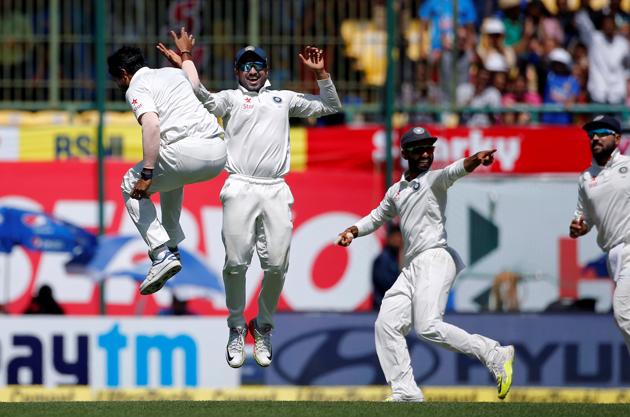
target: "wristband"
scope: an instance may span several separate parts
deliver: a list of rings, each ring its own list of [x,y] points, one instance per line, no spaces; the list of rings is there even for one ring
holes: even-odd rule
[[[180,55],[187,54],[191,56],[192,57],[191,51],[180,51]]]
[[[151,180],[153,177],[153,169],[147,168],[143,168],[140,174],[141,179],[144,180]]]

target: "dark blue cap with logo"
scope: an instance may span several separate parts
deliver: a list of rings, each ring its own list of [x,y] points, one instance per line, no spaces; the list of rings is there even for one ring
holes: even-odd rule
[[[427,129],[418,126],[412,128],[402,135],[400,143],[402,148],[404,148],[413,145],[424,145],[429,146],[433,145],[438,138],[431,135]]]
[[[261,48],[250,45],[241,49],[236,53],[234,61],[235,68],[242,60],[248,56],[252,56],[256,57],[256,59],[268,64],[267,60],[268,61],[266,53]]]
[[[617,133],[617,134],[621,133],[621,126],[619,121],[614,117],[607,115],[598,115],[592,120],[586,123],[582,128],[584,130],[588,132],[598,129],[609,129]]]

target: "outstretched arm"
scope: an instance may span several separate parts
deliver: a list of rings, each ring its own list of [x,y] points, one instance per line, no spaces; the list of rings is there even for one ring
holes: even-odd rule
[[[335,242],[337,244],[341,246],[349,246],[352,241],[355,237],[363,236],[372,233],[382,225],[397,215],[397,210],[392,198],[392,197],[395,192],[390,188],[381,202],[372,212],[355,223],[355,225],[349,227],[339,234]]]
[[[473,172],[478,166],[482,165],[487,166],[491,165],[494,161],[494,157],[493,155],[497,150],[495,149],[477,152],[469,157],[465,158],[464,163],[464,169],[469,173]]]
[[[168,59],[173,66],[180,68],[185,72],[195,90],[200,87],[200,80],[195,66],[192,60],[192,51],[196,41],[193,35],[188,33],[184,27],[181,27],[179,35],[173,31],[169,32],[179,52],[179,54],[173,50],[169,49],[163,44],[159,42],[156,47],[164,57]]]
[[[299,58],[304,66],[314,72],[320,91],[320,95],[296,94],[293,98],[290,104],[290,116],[295,117],[317,117],[340,112],[343,109],[335,87],[328,72],[324,69],[324,50],[315,47],[307,46],[303,54],[299,54]]]

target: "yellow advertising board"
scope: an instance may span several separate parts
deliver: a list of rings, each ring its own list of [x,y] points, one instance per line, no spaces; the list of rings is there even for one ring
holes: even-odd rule
[[[93,126],[43,125],[45,126],[21,126],[19,134],[19,161],[46,161],[91,158],[95,157],[97,153],[97,127]],[[130,162],[135,162],[142,159],[142,151],[141,130],[139,126],[117,125],[107,125],[104,130],[104,147],[106,156]]]
[[[93,125],[51,125],[39,126],[35,125],[21,126],[19,130],[18,151],[18,160],[32,162],[94,158],[97,154],[97,128]],[[142,160],[142,139],[140,125],[117,124],[105,126],[104,133],[104,148],[106,157],[129,162],[136,162]],[[307,128],[292,128],[291,133],[291,167],[293,171],[301,172],[305,170],[307,165]]]

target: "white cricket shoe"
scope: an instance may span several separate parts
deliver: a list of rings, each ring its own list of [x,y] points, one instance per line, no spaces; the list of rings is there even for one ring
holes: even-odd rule
[[[228,343],[226,347],[226,359],[230,367],[234,368],[238,368],[242,366],[245,360],[245,352],[244,348],[245,344],[245,339],[247,332],[247,328],[237,327],[235,328],[230,328],[230,331]]]
[[[497,383],[497,388],[498,398],[502,400],[507,396],[512,385],[513,367],[515,352],[514,346],[510,345],[508,346],[495,348],[496,352],[492,362],[488,366]]]
[[[182,267],[180,262],[169,250],[165,250],[152,258],[152,265],[145,279],[140,286],[140,293],[143,295],[147,295],[152,294],[160,290],[168,280],[180,271]]]
[[[387,397],[384,401],[387,402],[416,402],[420,403],[424,402],[424,398],[423,396],[417,397],[404,397],[396,395],[392,395]]]
[[[249,330],[253,337],[255,342],[254,347],[254,358],[259,366],[264,367],[268,367],[271,363],[272,357],[271,334],[272,328],[269,324],[260,329],[257,325],[256,318],[249,322]]]

